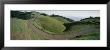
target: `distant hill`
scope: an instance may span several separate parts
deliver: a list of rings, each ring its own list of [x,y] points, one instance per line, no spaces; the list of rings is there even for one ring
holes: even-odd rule
[[[89,18],[89,15],[88,17],[78,16],[69,16],[66,18],[69,18],[75,21],[80,21],[82,19]]]
[[[79,21],[83,18],[82,17],[74,16],[69,16],[66,18],[69,18],[75,21]]]

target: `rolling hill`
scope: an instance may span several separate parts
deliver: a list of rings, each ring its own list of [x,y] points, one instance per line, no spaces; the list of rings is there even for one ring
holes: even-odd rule
[[[72,17],[73,19],[67,18],[62,16],[56,15],[52,15],[52,16],[44,14],[37,12],[33,11],[35,12],[21,12],[17,11],[13,13],[10,14],[12,15],[11,20],[11,39],[14,40],[49,40],[53,39],[56,40],[60,39],[61,40],[66,39],[70,39],[68,40],[73,39],[71,40],[76,39],[84,39],[84,40],[88,39],[92,40],[93,39],[101,39],[99,38],[100,34],[99,36],[100,30],[99,32],[100,28],[99,24],[93,24],[97,22],[93,22],[95,21],[94,20],[96,21],[95,18],[93,18],[91,23],[91,20],[87,19],[83,19],[82,21],[79,21],[80,18],[74,17]],[[74,19],[79,20],[77,22],[75,21],[74,20]],[[99,22],[99,19],[96,20]],[[88,22],[83,22],[86,21]],[[67,29],[69,30],[66,30]],[[91,38],[88,38],[89,37]]]

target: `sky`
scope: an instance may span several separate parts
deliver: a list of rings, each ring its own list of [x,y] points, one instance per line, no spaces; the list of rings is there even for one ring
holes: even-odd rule
[[[56,15],[60,15],[65,17],[70,18],[74,20],[80,20],[80,19],[92,16],[93,17],[97,17],[98,16],[99,18],[100,14],[100,11],[98,10],[36,10],[36,12],[45,13],[49,15],[55,14]]]
[[[84,17],[91,16],[99,16],[100,14],[99,15],[100,11],[96,10],[92,10],[88,11],[88,10],[83,11],[85,10],[80,11],[82,10],[78,10],[68,11],[69,10],[65,11],[55,11],[51,10],[53,11],[36,11],[38,12],[45,13],[50,15],[53,14],[60,15],[68,17],[69,16],[80,16]]]
[[[92,16],[93,17],[97,17],[98,16],[99,18],[100,14],[100,11],[98,10],[70,10],[72,11],[68,10],[63,10],[65,11],[58,10],[60,11],[56,10],[58,11],[52,10],[50,11],[46,10],[48,11],[44,10],[46,11],[35,11],[38,12],[45,13],[49,15],[53,14],[58,15],[64,16],[65,17],[70,18],[77,21],[77,20],[81,20],[80,19]]]

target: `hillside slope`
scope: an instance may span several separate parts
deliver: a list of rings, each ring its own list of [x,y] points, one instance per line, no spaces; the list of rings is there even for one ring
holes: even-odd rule
[[[31,13],[30,11],[30,15],[29,13],[27,17],[27,14],[27,13],[24,14],[17,17],[11,17],[11,40],[68,40],[66,39],[71,40],[69,39],[74,40],[88,40],[86,39],[95,40],[93,39],[97,40],[101,39],[98,37],[100,37],[99,32],[100,34],[100,28],[99,23],[100,25],[99,18],[97,19],[99,20],[95,20],[95,18],[91,19],[93,20],[90,20],[91,18],[84,19],[80,21],[77,21],[77,22],[73,20],[63,17],[61,17],[57,15],[53,17],[48,15],[43,15],[39,13],[35,12]],[[28,16],[29,16],[31,17],[29,19]],[[22,16],[25,15],[25,17]],[[21,16],[23,17],[20,17]],[[19,17],[21,18],[18,18]]]
[[[47,32],[47,30],[49,34],[49,32],[53,32],[53,34],[60,33],[62,33],[65,29],[65,27],[62,22],[52,18],[48,16],[40,16],[36,18],[34,22],[37,22],[33,24],[37,25],[36,26],[37,28],[38,25],[43,28],[42,29],[42,30]],[[38,24],[38,23],[39,23],[40,24]]]

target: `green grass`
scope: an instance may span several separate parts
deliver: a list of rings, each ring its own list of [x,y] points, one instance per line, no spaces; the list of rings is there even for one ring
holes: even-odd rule
[[[72,39],[79,40],[99,40],[100,38],[100,33],[98,32],[90,32],[92,33],[87,33],[83,35],[78,38],[74,38]]]
[[[100,38],[100,29],[99,25],[77,25],[70,28],[72,29],[68,31],[71,33],[72,32],[82,32],[80,31],[85,30],[83,29],[89,27],[91,29],[96,29],[92,32],[87,32],[84,34],[80,36],[76,37],[73,37],[69,39],[78,40],[99,40]]]
[[[43,26],[44,31],[49,32],[54,32],[50,34],[56,34],[61,33],[65,30],[65,26],[60,22],[62,21],[59,21],[50,17],[46,16],[41,16],[36,19],[36,23],[38,22],[40,25],[41,23],[42,28]],[[37,24],[35,24],[37,25],[39,25]],[[38,27],[39,27],[40,26],[38,26]]]
[[[15,39],[19,40],[21,39],[22,40],[27,40],[25,39],[30,40],[34,40],[37,39],[35,40],[40,39],[45,39],[45,38],[38,34],[33,32],[32,29],[29,28],[27,24],[28,20],[24,20],[15,18],[11,18],[11,35],[12,39],[13,39],[17,40]]]
[[[39,29],[42,30],[43,28],[39,22],[36,21],[38,20],[34,21],[33,20],[33,25]]]
[[[64,23],[62,24],[67,23],[71,23],[65,19],[61,17],[53,17],[52,18],[57,20],[60,21],[61,21],[61,23]]]
[[[69,30],[65,31],[65,33],[74,33],[79,32],[83,30],[85,30],[83,29],[91,26],[89,25],[81,24],[79,25],[75,25],[71,26]]]
[[[16,22],[18,22],[15,17],[15,20],[13,17],[11,20],[11,32],[21,32],[22,31],[20,26],[19,28],[19,23]]]
[[[40,15],[39,13],[35,13],[35,16],[33,16],[33,19],[25,20],[20,19],[16,18],[11,18],[11,39],[14,40],[46,40],[46,38],[49,38],[43,34],[43,35],[40,34],[45,33],[49,33],[45,35],[47,35],[51,34],[52,35],[61,35],[61,34],[65,36],[66,35],[73,35],[73,33],[76,33],[87,30],[87,29],[84,28],[91,28],[89,29],[93,28],[99,30],[100,28],[100,26],[98,25],[82,24],[74,25],[70,26],[69,30],[66,30],[65,32],[66,27],[62,24],[69,23],[71,23],[69,21],[61,17],[52,17]],[[100,36],[100,31],[95,31],[93,32],[88,32],[84,34],[79,37],[74,37],[76,38],[71,37],[67,37],[67,39],[70,39],[75,40],[73,39],[78,40],[95,40],[100,39],[100,38],[99,34]],[[32,28],[31,28],[30,28],[28,24],[29,20],[30,20],[33,26]],[[38,30],[37,31],[37,33],[35,33],[35,29]],[[34,28],[34,30],[31,29],[33,28]],[[35,28],[33,27],[35,26]],[[34,12],[33,13],[34,15]]]

